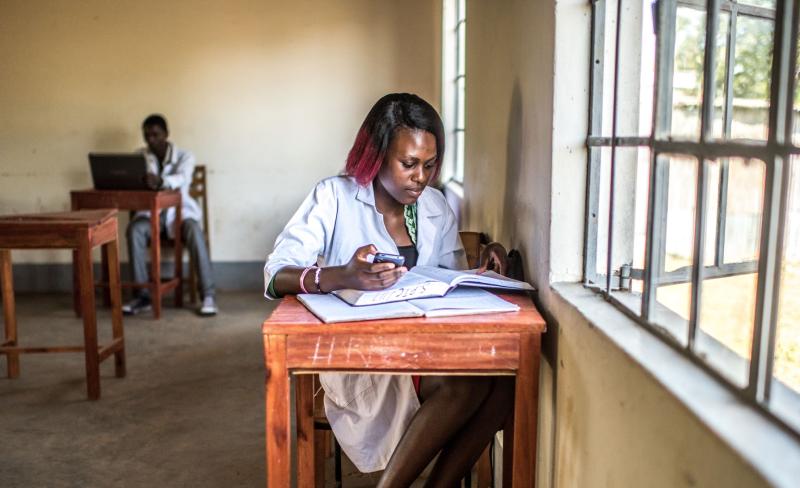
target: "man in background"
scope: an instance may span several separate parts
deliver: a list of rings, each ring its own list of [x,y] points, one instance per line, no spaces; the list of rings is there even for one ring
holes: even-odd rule
[[[198,203],[188,194],[196,162],[193,153],[180,149],[168,140],[169,134],[165,118],[157,113],[147,117],[142,124],[143,137],[148,147],[142,149],[148,164],[146,183],[153,190],[180,190],[182,197],[182,220],[181,231],[182,239],[192,256],[199,279],[200,295],[204,298],[198,311],[200,315],[207,316],[215,315],[218,311],[215,300],[215,291],[209,255],[200,223],[202,219],[202,211]],[[139,211],[134,216],[127,229],[127,240],[129,252],[129,261],[134,282],[139,283],[148,283],[147,249],[151,236],[150,211]],[[123,306],[123,314],[132,315],[150,311],[152,303],[149,290],[145,288],[136,288],[133,300]],[[161,221],[161,232],[171,239],[175,237],[175,210],[174,206],[163,211]]]

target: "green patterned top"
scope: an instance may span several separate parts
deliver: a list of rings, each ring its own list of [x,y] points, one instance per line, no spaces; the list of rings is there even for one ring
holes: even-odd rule
[[[405,226],[413,244],[416,246],[417,242],[417,206],[416,202],[412,205],[404,205],[404,214]]]

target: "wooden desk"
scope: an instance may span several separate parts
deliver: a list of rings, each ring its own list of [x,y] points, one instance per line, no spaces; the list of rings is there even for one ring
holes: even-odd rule
[[[540,347],[540,339],[546,324],[526,294],[501,294],[500,296],[519,305],[520,312],[427,319],[423,318],[329,324],[323,324],[293,296],[286,297],[263,324],[266,371],[266,445],[267,487],[274,488],[290,486],[292,469],[291,460],[290,375],[296,380],[297,442],[298,488],[314,488],[314,449],[312,373],[332,371],[412,374],[462,374],[517,375],[514,414],[504,429],[504,487],[533,487],[535,483]]]
[[[151,262],[150,281],[146,283],[123,282],[122,287],[149,288],[153,299],[154,318],[160,319],[163,293],[175,289],[175,305],[182,308],[182,244],[181,240],[182,204],[180,192],[175,190],[163,191],[98,190],[90,190],[71,191],[71,204],[73,210],[101,208],[116,208],[122,210],[149,210],[151,214]],[[161,275],[160,222],[160,211],[170,207],[176,207],[175,232],[174,246],[175,250],[175,277],[162,281]],[[103,263],[108,258],[103,252]],[[75,309],[80,310],[76,300]]]
[[[88,397],[93,401],[100,398],[99,363],[113,354],[115,358],[115,372],[117,377],[125,377],[125,359],[120,290],[116,211],[112,209],[42,214],[32,214],[0,217],[0,282],[2,286],[5,338],[0,347],[0,354],[6,354],[8,378],[16,378],[19,374],[19,353],[85,352],[85,357]],[[49,249],[53,248],[74,248],[74,263],[79,285],[76,291],[80,296],[84,329],[84,346],[19,347],[16,322],[10,249]],[[105,347],[98,346],[91,250],[100,245],[108,258],[107,270],[110,282],[110,296],[112,307],[112,323],[113,341]]]

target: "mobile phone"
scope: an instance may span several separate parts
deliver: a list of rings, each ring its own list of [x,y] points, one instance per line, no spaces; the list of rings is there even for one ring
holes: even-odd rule
[[[403,256],[399,255],[378,252],[374,256],[373,263],[382,263],[389,262],[394,264],[398,267],[403,266],[405,258]]]

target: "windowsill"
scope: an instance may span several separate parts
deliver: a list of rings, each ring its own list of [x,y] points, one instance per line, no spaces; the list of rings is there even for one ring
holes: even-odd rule
[[[642,327],[596,293],[576,283],[555,283],[551,287],[557,297],[573,308],[612,343],[643,368],[667,390],[685,405],[688,410],[768,481],[777,486],[793,486],[800,477],[800,443],[754,407],[743,402],[734,394],[710,375]]]

